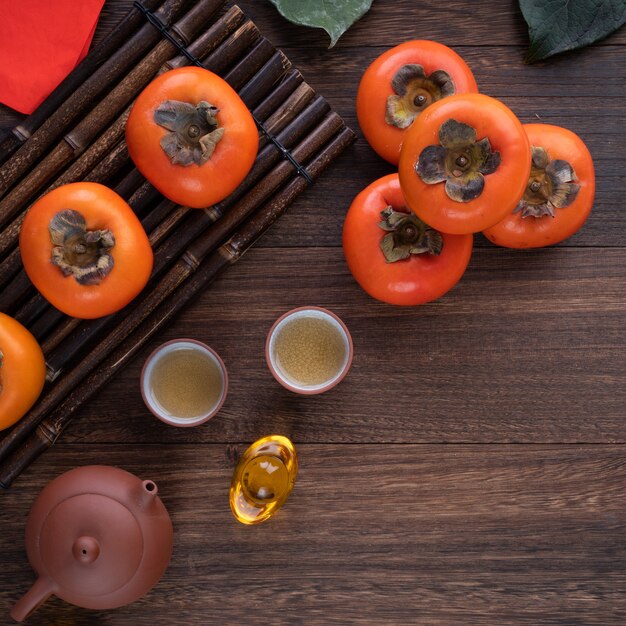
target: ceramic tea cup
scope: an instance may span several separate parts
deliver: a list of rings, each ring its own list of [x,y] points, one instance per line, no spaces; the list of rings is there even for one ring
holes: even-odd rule
[[[196,340],[184,338],[167,342],[158,347],[146,360],[141,373],[140,384],[142,397],[148,409],[160,420],[170,425],[178,427],[192,427],[204,423],[217,414],[226,399],[228,387],[228,377],[226,368],[220,356],[210,347]]]
[[[351,365],[353,357],[353,345],[351,336],[346,326],[340,318],[329,310],[319,307],[301,307],[289,311],[276,320],[268,333],[265,350],[267,364],[273,376],[283,387],[298,394],[311,395],[325,392],[337,385],[346,375]]]

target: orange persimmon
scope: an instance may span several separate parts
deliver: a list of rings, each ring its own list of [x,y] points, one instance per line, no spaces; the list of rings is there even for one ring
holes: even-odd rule
[[[594,201],[595,177],[592,157],[584,143],[576,134],[565,128],[547,124],[525,124],[524,128],[532,146],[532,169],[523,198],[513,211],[500,222],[483,232],[488,239],[498,245],[511,248],[533,248],[551,245],[563,241],[579,230],[589,215]]]
[[[474,233],[494,225],[514,209],[523,195],[528,179],[531,163],[530,143],[522,125],[512,111],[498,100],[481,94],[467,94],[450,96],[428,107],[408,130],[403,143],[399,166],[400,183],[408,205],[418,216],[432,227],[444,232],[455,234]]]
[[[131,111],[126,128],[126,138],[130,155],[140,172],[166,197],[179,204],[195,208],[209,207],[225,198],[242,182],[254,163],[258,149],[258,132],[253,117],[240,97],[222,78],[207,70],[197,67],[184,67],[164,73],[151,82],[138,97]]]
[[[345,219],[343,234],[343,248],[347,264],[355,279],[368,294],[377,299],[394,305],[418,305],[435,300],[451,289],[462,277],[470,260],[473,244],[473,235],[452,235],[438,232],[420,220],[408,209],[396,174],[391,174],[375,181],[363,190],[354,200]]]
[[[35,203],[26,215],[20,234],[20,249],[25,270],[35,286],[50,303],[61,311],[73,317],[88,319],[100,317],[116,312],[127,304],[144,288],[151,274],[153,263],[153,253],[147,236],[139,220],[127,203],[111,189],[96,183],[74,183],[55,188]]]
[[[27,413],[39,396],[44,385],[46,372],[44,356],[39,345],[31,333],[21,324],[6,314],[0,313],[0,431],[11,426]]]
[[[366,139],[374,150],[383,158],[393,164],[398,163],[401,145],[407,130],[418,116],[433,103],[452,94],[476,93],[478,89],[472,72],[463,59],[456,53],[445,45],[430,40],[416,40],[406,42],[388,50],[374,60],[363,75],[358,89],[356,103],[358,121]]]

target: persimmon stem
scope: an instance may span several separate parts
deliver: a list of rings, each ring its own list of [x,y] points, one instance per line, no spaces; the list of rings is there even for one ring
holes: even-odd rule
[[[440,254],[443,246],[443,239],[440,233],[427,225],[411,212],[396,211],[389,205],[381,214],[382,220],[379,224],[380,228],[388,233],[381,239],[380,247],[388,263],[393,263],[407,259],[412,255],[427,253],[436,256]]]
[[[113,258],[109,252],[115,246],[115,239],[112,232],[106,229],[93,231],[87,229],[85,220],[80,212],[73,210],[63,210],[54,215],[49,225],[49,230],[53,246],[51,256],[51,261],[54,265],[58,266],[65,276],[73,276],[80,285],[97,285],[111,272],[114,263]]]
[[[201,101],[194,105],[190,103],[174,100],[168,100],[161,103],[154,113],[154,122],[169,131],[160,141],[161,147],[173,165],[189,166],[193,164],[200,166],[207,162],[211,157],[217,145],[223,137],[225,131],[218,123],[217,116],[220,111],[217,107],[205,101]]]

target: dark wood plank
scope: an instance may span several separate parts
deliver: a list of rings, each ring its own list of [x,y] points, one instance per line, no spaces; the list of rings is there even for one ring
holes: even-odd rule
[[[372,300],[352,280],[339,249],[253,249],[124,370],[111,386],[78,415],[63,441],[110,442],[248,441],[261,431],[284,431],[305,442],[626,442],[626,252],[622,249],[549,249],[528,254],[496,249],[476,251],[463,281],[439,301],[421,307],[397,308]],[[187,335],[211,344],[223,357],[230,373],[230,394],[220,415],[201,428],[181,432],[165,426],[150,416],[140,398],[138,382],[142,361],[160,342]],[[317,397],[299,397],[283,389],[272,379],[264,359],[264,339],[273,321],[287,309],[307,304],[326,306],[344,318],[354,336],[355,358],[351,373],[335,390]]]
[[[374,0],[371,10],[342,37],[337,45],[339,49],[357,45],[392,45],[408,39],[434,39],[453,45],[518,45],[526,47],[528,43],[527,27],[520,12],[518,0],[449,0],[443,4],[437,0]],[[295,42],[302,46],[321,49],[328,46],[329,40],[324,31],[295,26],[279,17],[273,6],[268,1],[242,0],[236,3],[249,13],[276,45],[289,45]],[[606,44],[626,44],[626,29],[622,28],[606,40]]]
[[[120,444],[116,446],[61,446],[26,473],[15,490],[0,494],[0,551],[3,563],[0,608],[2,615],[35,579],[24,554],[22,524],[33,500],[48,479],[79,464],[110,463],[155,481],[172,517],[176,534],[173,560],[161,583],[145,598],[127,607],[106,613],[89,612],[54,600],[45,604],[28,623],[34,626],[56,624],[125,626],[233,624],[311,625],[342,624],[623,624],[626,619],[624,525],[626,465],[622,446],[500,446],[360,446],[298,445],[301,472],[290,499],[274,519],[259,527],[243,527],[231,517],[226,496],[232,471],[226,444],[137,448]]]

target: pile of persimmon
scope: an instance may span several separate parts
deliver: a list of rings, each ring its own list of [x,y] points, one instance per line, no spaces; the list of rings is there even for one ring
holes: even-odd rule
[[[373,297],[394,304],[421,304],[441,296],[459,281],[470,259],[473,233],[482,232],[494,244],[514,248],[540,247],[557,243],[574,234],[586,220],[593,204],[595,188],[593,159],[580,137],[565,128],[544,124],[522,124],[510,109],[497,99],[479,93],[473,74],[461,57],[445,46],[431,41],[415,40],[392,48],[375,60],[364,73],[357,93],[357,116],[365,138],[379,155],[398,167],[398,174],[380,179],[361,192],[350,207],[344,224],[343,243],[347,263],[357,282]]]

